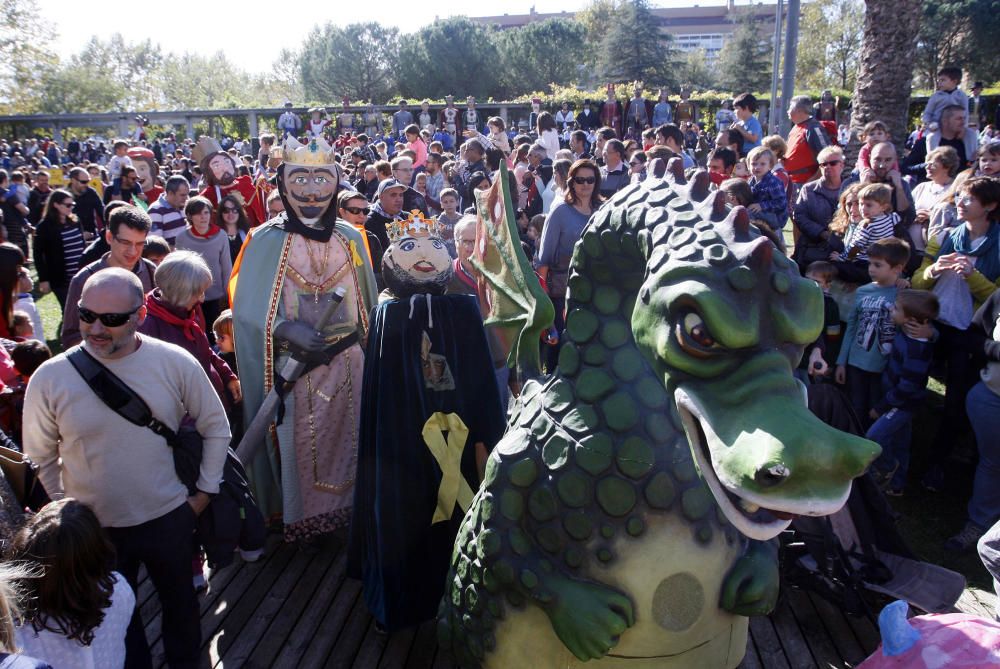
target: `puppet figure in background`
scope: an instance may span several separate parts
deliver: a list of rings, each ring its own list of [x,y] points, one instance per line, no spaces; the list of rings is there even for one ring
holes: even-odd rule
[[[342,110],[337,116],[337,130],[338,134],[352,134],[355,132],[356,118],[354,113],[349,109],[350,105],[350,99],[345,96],[342,100]]]
[[[650,126],[652,117],[653,107],[652,102],[643,98],[643,84],[640,82],[636,82],[633,91],[633,97],[629,102],[625,111],[625,129],[626,135],[636,139],[641,138],[642,131]]]
[[[528,125],[530,132],[534,135],[536,134],[537,122],[538,117],[541,112],[541,108],[542,102],[541,98],[536,97],[531,100],[531,111],[528,118]]]
[[[145,129],[149,122],[147,117],[142,115],[138,115],[134,118],[136,125],[133,135],[133,142],[138,143],[147,139]]]
[[[435,130],[435,116],[429,107],[429,100],[425,99],[420,104],[421,108],[417,118],[417,122],[420,129],[427,129],[432,135]]]
[[[373,315],[366,359],[357,476],[348,558],[348,574],[363,581],[364,600],[380,626],[390,632],[434,618],[442,594],[454,540],[462,518],[478,488],[486,455],[503,433],[504,419],[478,304],[475,296],[444,294],[454,268],[436,222],[416,214],[387,225],[390,243],[382,259],[382,273],[388,287]]]
[[[130,159],[135,169],[144,194],[150,204],[154,203],[164,191],[157,179],[159,172],[159,168],[152,150],[142,147],[130,147],[126,154]]]
[[[468,96],[467,101],[467,108],[463,114],[463,124],[466,129],[474,129],[480,132],[480,116],[478,111],[476,108],[475,96]]]
[[[376,110],[372,100],[369,101],[363,114],[363,121],[365,132],[372,141],[382,132],[382,113]]]
[[[259,225],[266,220],[265,210],[261,204],[252,180],[250,176],[238,176],[238,165],[235,158],[223,150],[218,141],[209,137],[201,136],[192,153],[192,157],[197,161],[202,170],[205,188],[198,194],[208,199],[216,209],[224,196],[233,194],[240,200],[248,216],[251,227]]]
[[[291,101],[286,100],[284,104],[285,111],[279,117],[277,124],[278,129],[282,132],[282,138],[290,136],[297,138],[300,130],[302,127],[302,122],[300,118],[292,109],[293,106]]]
[[[675,110],[674,121],[681,128],[685,122],[697,120],[698,114],[696,103],[690,100],[690,91],[684,88],[680,89],[680,102],[678,102]]]
[[[453,145],[456,141],[458,136],[461,132],[461,114],[454,104],[454,98],[451,94],[446,97],[446,105],[439,113],[439,125],[451,136]]]
[[[266,448],[259,450],[247,468],[259,502],[266,515],[283,517],[285,540],[309,540],[349,523],[355,477],[365,341],[368,331],[368,314],[377,297],[371,265],[364,259],[364,239],[352,225],[337,221],[336,199],[338,183],[333,149],[321,138],[304,145],[289,137],[282,146],[283,163],[277,169],[277,186],[285,211],[252,232],[238,257],[230,286],[234,316],[234,336],[244,395],[244,419],[249,425],[291,351],[308,354],[307,370],[285,395],[283,415],[273,429]],[[346,289],[346,297],[325,329],[318,331],[314,327],[338,286]]]
[[[307,139],[319,139],[323,137],[328,127],[331,127],[331,120],[325,107],[314,107],[309,110],[310,118],[305,127],[305,134]]]
[[[601,125],[612,128],[620,138],[622,132],[622,120],[623,116],[621,103],[616,99],[615,89],[613,84],[607,84],[607,96],[604,102],[601,103],[599,114]]]
[[[824,90],[819,101],[814,106],[814,115],[816,119],[823,127],[826,131],[831,143],[836,144],[838,140],[838,118],[839,98],[834,96],[830,90]]]

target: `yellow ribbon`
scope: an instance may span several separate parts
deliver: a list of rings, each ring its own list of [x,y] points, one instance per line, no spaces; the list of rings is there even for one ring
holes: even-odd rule
[[[457,503],[464,513],[471,504],[474,494],[461,472],[461,462],[464,449],[469,433],[469,429],[457,414],[436,412],[429,417],[422,430],[423,439],[442,471],[442,477],[438,492],[437,505],[432,524],[449,520]],[[444,429],[448,431],[447,443],[442,433]]]
[[[354,240],[350,240],[349,245],[351,255],[353,263],[357,267],[359,267],[364,263],[358,251],[356,243]]]

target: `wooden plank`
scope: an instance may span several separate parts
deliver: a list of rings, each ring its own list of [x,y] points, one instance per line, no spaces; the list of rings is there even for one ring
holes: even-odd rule
[[[785,592],[789,609],[794,617],[813,656],[820,667],[835,667],[843,669],[850,669],[850,665],[846,664],[842,656],[834,645],[822,619],[804,591],[788,588]]]
[[[305,611],[314,605],[314,598],[317,594],[322,581],[334,563],[338,553],[332,550],[321,552],[315,556],[306,568],[303,575],[296,584],[294,589],[287,597],[254,651],[251,659],[255,665],[269,667],[274,665],[275,659],[284,645],[289,634]],[[227,655],[226,662],[230,661]]]
[[[368,611],[364,598],[360,595],[356,600],[352,609],[324,665],[328,669],[348,669],[354,666],[354,660],[369,628],[374,626],[374,620]]]
[[[417,633],[417,627],[412,627],[398,632],[389,636],[385,649],[378,665],[378,669],[403,669]]]
[[[294,554],[290,562],[278,573],[278,577],[264,592],[264,597],[254,608],[250,617],[239,627],[236,635],[227,635],[215,646],[226,663],[231,663],[235,666],[266,667],[270,664],[260,662],[253,658],[254,650],[267,631],[271,623],[309,564],[315,556],[299,549]]]
[[[274,667],[294,667],[315,666],[321,662],[330,648],[317,655],[319,659],[308,665],[304,656],[317,638],[328,639],[331,646],[339,632],[339,628],[327,626],[320,631],[322,623],[332,624],[326,620],[333,603],[340,594],[346,579],[346,569],[347,551],[342,550],[337,556],[332,566],[327,572],[311,597],[307,607],[287,636],[274,663]],[[350,597],[358,595],[356,589]]]
[[[807,593],[809,598],[826,628],[840,656],[851,666],[858,664],[866,658],[868,654],[862,648],[851,627],[848,623],[843,613],[831,603],[814,593]]]
[[[203,641],[209,638],[209,650],[213,665],[226,656],[225,652],[236,640],[248,622],[298,551],[294,546],[283,544],[274,554],[271,560],[261,567],[249,587],[244,587],[235,580],[226,591],[207,618],[203,616]],[[204,628],[208,621],[211,632],[207,633]],[[249,574],[256,570],[248,568],[244,571]]]
[[[855,635],[863,651],[867,656],[877,648],[881,641],[880,635],[876,624],[867,616],[853,616],[844,614],[845,619]]]
[[[750,633],[762,664],[769,669],[791,669],[770,617],[760,616],[750,617]]]
[[[817,666],[815,661],[799,627],[789,607],[787,597],[780,597],[778,605],[770,617],[774,625],[775,631],[787,657],[796,669],[811,669]]]
[[[436,621],[426,621],[417,628],[409,654],[404,665],[405,669],[427,669],[431,667],[437,647],[436,634]]]
[[[308,645],[301,659],[301,666],[310,667],[322,666],[340,634],[345,621],[352,610],[356,601],[360,600],[361,583],[354,579],[345,579],[316,628],[317,633],[308,640]],[[346,565],[346,555],[343,556]]]
[[[376,632],[374,621],[369,627],[367,633],[363,639],[352,666],[373,668],[379,666],[380,660],[387,645],[389,637],[384,633]]]

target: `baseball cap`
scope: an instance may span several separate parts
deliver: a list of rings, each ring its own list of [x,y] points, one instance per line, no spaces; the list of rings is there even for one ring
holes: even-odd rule
[[[394,178],[387,178],[380,182],[377,191],[377,195],[380,196],[387,190],[393,188],[400,188],[406,191],[407,186]]]

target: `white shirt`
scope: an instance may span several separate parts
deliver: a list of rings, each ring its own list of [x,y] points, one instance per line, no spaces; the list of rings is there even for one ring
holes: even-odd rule
[[[123,667],[125,662],[125,634],[135,606],[135,595],[123,576],[113,571],[115,583],[110,606],[104,610],[104,618],[99,626],[94,629],[94,638],[89,646],[85,646],[77,640],[71,640],[61,634],[45,629],[37,633],[30,624],[19,626],[15,631],[16,642],[26,655],[43,660],[55,668],[78,669],[117,669]]]

